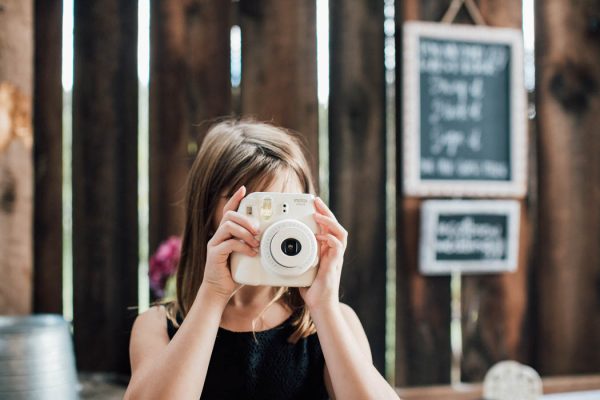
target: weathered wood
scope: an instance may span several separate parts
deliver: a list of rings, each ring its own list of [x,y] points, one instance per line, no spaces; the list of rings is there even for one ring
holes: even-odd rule
[[[538,319],[538,332],[536,336],[537,367],[544,374],[584,373],[600,370],[600,305],[600,191],[598,187],[600,180],[600,137],[597,130],[600,125],[600,45],[600,5],[598,1],[536,1],[536,62],[539,170],[539,241],[536,276],[538,287],[536,301],[539,306]]]
[[[274,0],[241,0],[239,4],[242,35],[242,56],[241,107],[242,114],[246,116],[251,115],[300,132],[307,139],[308,157],[318,186],[318,110],[317,87],[316,38],[316,1]]]
[[[0,82],[8,82],[17,87],[19,91],[27,96],[32,96],[33,78],[33,49],[34,45],[33,18],[33,0],[3,0],[1,4],[0,15],[0,31],[2,40],[0,40]]]
[[[73,211],[74,303],[74,333],[78,369],[85,371],[108,371],[125,373],[129,371],[128,343],[130,330],[135,311],[129,311],[126,307],[137,306],[138,247],[137,198],[137,131],[138,127],[137,42],[137,3],[129,0],[108,0],[101,2],[75,2],[74,24],[73,153]]]
[[[530,211],[526,200],[521,200],[520,236],[518,264],[516,273],[473,276],[462,276],[462,318],[463,356],[461,367],[461,376],[463,381],[468,382],[481,381],[490,367],[497,362],[506,359],[513,359],[527,363],[531,361],[529,351],[526,347],[528,333],[525,328],[528,303],[529,249],[530,236],[529,219]],[[522,29],[522,5],[521,0],[502,1],[498,0],[483,0],[478,3],[482,15],[489,26]],[[525,96],[525,88],[521,94]]]
[[[62,53],[62,0],[36,0],[35,5],[35,23],[34,124],[35,144],[34,149],[35,197],[33,233],[34,237],[34,285],[33,306],[34,312],[62,314],[62,94],[61,75]]]
[[[520,361],[531,365],[531,352],[527,345],[531,334],[526,327],[531,328],[526,320],[528,308],[530,231],[528,217],[529,212],[525,201],[521,201],[520,233],[518,263],[517,272],[499,274],[462,277],[462,323],[463,357],[461,365],[463,382],[473,382],[482,381],[489,368],[497,362],[508,359]]]
[[[386,278],[386,156],[384,55],[383,2],[334,0],[330,2],[330,29],[331,47],[329,127],[330,181],[330,204],[339,221],[350,233],[346,252],[341,285],[342,300],[352,306],[360,318],[369,339],[375,364],[380,371],[384,371],[385,341]]]
[[[399,197],[398,203],[400,220],[397,226],[400,231],[398,235],[399,256],[397,266],[397,333],[396,384],[403,386],[425,385],[449,383],[451,366],[450,327],[451,316],[450,309],[450,279],[446,277],[425,277],[418,272],[418,254],[421,199]]]
[[[185,182],[191,163],[212,119],[230,114],[231,106],[230,61],[230,14],[231,2],[219,0],[164,0],[152,1],[151,20],[150,135],[150,251],[154,251],[161,242],[171,235],[179,234],[183,231],[184,212],[183,203]]]
[[[450,325],[451,318],[450,299],[450,279],[446,277],[424,277],[418,271],[418,259],[420,212],[421,200],[404,196],[402,192],[402,151],[396,151],[397,165],[396,170],[397,182],[397,254],[396,291],[397,295],[396,312],[397,317],[396,360],[396,385],[403,386],[442,384],[449,383],[451,366]],[[396,5],[396,119],[396,144],[398,149],[402,149],[403,138],[402,131],[402,44],[402,22],[408,20],[420,20],[439,21],[448,7],[450,1],[437,1],[397,0]]]
[[[26,314],[31,311],[32,279],[32,191],[33,183],[32,160],[32,108],[31,103],[33,71],[33,2],[29,0],[5,0],[0,5],[0,277],[0,314]]]

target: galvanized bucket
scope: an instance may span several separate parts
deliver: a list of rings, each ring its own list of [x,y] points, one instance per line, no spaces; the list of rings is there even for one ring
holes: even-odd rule
[[[33,315],[22,317],[12,317],[0,316],[0,399],[54,400],[63,399],[77,399],[77,380],[72,342],[68,322],[58,315]]]

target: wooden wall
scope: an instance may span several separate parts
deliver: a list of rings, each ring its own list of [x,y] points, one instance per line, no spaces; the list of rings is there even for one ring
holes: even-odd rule
[[[522,202],[521,250],[518,273],[462,279],[464,357],[461,367],[464,380],[479,381],[491,364],[504,358],[516,358],[548,374],[591,372],[600,369],[600,354],[595,342],[600,333],[600,245],[600,219],[597,212],[599,175],[597,126],[600,107],[599,7],[591,2],[537,1],[537,120],[531,124],[530,193]],[[237,2],[210,0],[155,0],[151,2],[150,155],[150,251],[170,235],[181,233],[183,217],[182,201],[187,170],[209,125],[215,118],[240,113],[296,129],[304,135],[315,175],[318,170],[318,112],[316,66],[316,3],[287,0],[241,0]],[[128,372],[127,342],[137,303],[138,236],[137,213],[137,1],[105,0],[96,2],[75,2],[75,74],[73,97],[74,329],[79,368],[90,371]],[[386,164],[383,2],[360,0],[330,0],[330,77],[329,142],[331,207],[350,233],[342,283],[342,300],[355,308],[368,334],[376,366],[383,371],[385,346],[386,219],[385,202]],[[0,281],[0,313],[30,311],[32,278],[34,283],[33,311],[61,312],[61,209],[62,161],[60,63],[61,1],[36,1],[30,10],[26,2],[6,1],[0,10],[0,36],[18,34],[24,37],[21,49],[0,46],[0,83],[8,80],[19,94],[26,115],[34,81],[35,174],[29,170],[27,145],[20,144],[19,155],[10,159],[0,144],[0,272],[10,277]],[[417,273],[420,199],[402,196],[401,152],[397,151],[397,324],[396,385],[407,386],[450,382],[450,283],[447,277],[424,278]],[[397,94],[396,110],[401,110],[402,23],[406,20],[440,21],[451,0],[396,0]],[[489,26],[521,27],[521,1],[479,0],[478,5]],[[229,30],[235,22],[242,30],[242,79],[240,97],[232,96],[229,69]],[[10,25],[21,17],[29,27],[35,9],[35,74],[31,71],[33,34]],[[396,142],[401,149],[401,115],[398,111]],[[35,243],[25,228],[33,214]],[[455,22],[473,23],[463,9]],[[30,249],[34,249],[35,279],[31,274]],[[35,184],[35,215],[31,209],[31,187]],[[9,240],[16,240],[20,246],[8,249]]]

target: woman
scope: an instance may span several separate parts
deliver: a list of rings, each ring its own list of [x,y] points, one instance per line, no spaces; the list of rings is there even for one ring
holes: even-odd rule
[[[369,399],[397,398],[395,392],[373,366],[368,342],[360,321],[350,307],[339,302],[338,289],[348,234],[325,204],[317,197],[314,217],[321,231],[316,236],[320,246],[318,274],[309,288],[252,286],[240,286],[232,280],[228,260],[233,251],[255,256],[261,234],[249,219],[237,211],[238,205],[247,193],[255,191],[314,193],[312,175],[302,151],[301,142],[295,134],[271,125],[247,120],[228,120],[217,124],[209,130],[189,174],[186,198],[186,217],[181,256],[177,274],[177,300],[164,306],[155,306],[137,318],[131,334],[130,354],[132,375],[125,399],[240,399],[244,398],[277,399]]]

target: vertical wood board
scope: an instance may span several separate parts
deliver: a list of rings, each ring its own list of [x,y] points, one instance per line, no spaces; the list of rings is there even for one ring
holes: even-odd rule
[[[354,308],[362,323],[369,339],[375,366],[384,373],[385,353],[386,268],[387,263],[386,212],[386,162],[385,97],[383,9],[383,2],[334,0],[330,4],[330,34],[331,46],[329,128],[330,180],[330,201],[332,210],[340,222],[349,232],[341,285],[342,300]]]
[[[73,211],[74,307],[74,335],[78,368],[83,371],[106,371],[127,374],[129,370],[128,344],[131,325],[136,312],[127,309],[137,305],[138,251],[137,178],[138,87],[137,82],[137,2],[126,0],[111,0],[102,2],[75,2],[74,51],[73,126]]]
[[[165,0],[151,2],[151,64],[150,87],[150,216],[149,239],[150,251],[154,252],[160,243],[172,235],[181,235],[183,230],[185,185],[189,169],[198,148],[207,130],[215,118],[229,115],[231,110],[230,59],[230,2],[218,0]]]
[[[47,1],[37,0],[35,4],[34,123],[35,144],[34,149],[35,177],[33,234],[34,238],[34,284],[33,307],[35,312],[62,314],[62,183],[62,108],[63,104],[62,91],[62,1],[58,0]]]

